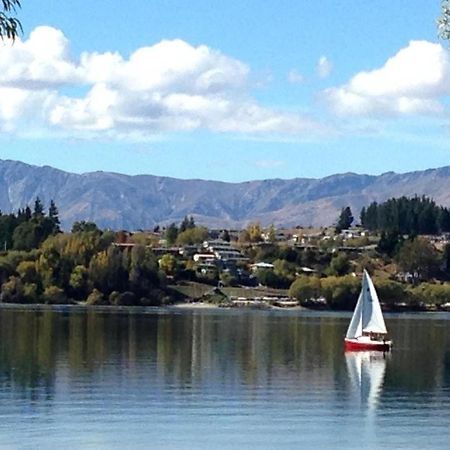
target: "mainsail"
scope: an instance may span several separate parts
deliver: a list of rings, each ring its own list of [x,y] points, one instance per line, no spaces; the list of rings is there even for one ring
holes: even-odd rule
[[[360,292],[357,304],[346,335],[347,338],[354,338],[362,336],[363,332],[372,333],[387,334],[387,332],[382,313],[377,293],[368,272],[364,270],[361,292]]]

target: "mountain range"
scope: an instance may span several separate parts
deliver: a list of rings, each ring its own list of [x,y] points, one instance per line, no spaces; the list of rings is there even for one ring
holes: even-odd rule
[[[234,183],[193,179],[187,180],[149,175],[132,176],[108,172],[95,172],[80,174],[67,172],[47,166],[39,167],[16,161],[0,160],[0,209],[4,212],[14,211],[27,205],[31,206],[38,195],[47,206],[52,198],[58,207],[63,228],[69,229],[74,221],[81,220],[93,221],[103,228],[135,230],[152,228],[156,225],[181,221],[185,215],[192,215],[197,223],[216,228],[240,228],[251,222],[259,222],[263,225],[274,224],[278,226],[313,226],[332,225],[336,220],[342,207],[350,206],[356,219],[361,209],[374,201],[380,202],[392,197],[422,195],[431,196],[439,205],[450,206],[450,166],[401,174],[390,172],[378,176],[349,173],[334,175],[319,179],[306,178],[284,179],[272,179]]]

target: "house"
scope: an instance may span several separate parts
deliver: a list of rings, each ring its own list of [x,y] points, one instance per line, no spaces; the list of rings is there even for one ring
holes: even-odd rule
[[[258,262],[258,263],[253,264],[250,266],[253,272],[255,272],[258,270],[272,270],[274,269],[274,265],[269,263],[262,262]]]
[[[203,247],[207,253],[213,254],[215,259],[219,261],[228,262],[247,262],[248,258],[244,256],[240,250],[232,246],[230,242],[218,239],[217,240],[207,241],[203,242]]]

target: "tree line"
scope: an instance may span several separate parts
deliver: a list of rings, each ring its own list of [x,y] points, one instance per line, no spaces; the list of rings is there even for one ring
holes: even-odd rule
[[[409,235],[432,235],[444,232],[450,232],[450,213],[449,209],[438,205],[431,199],[424,196],[410,198],[404,197],[390,199],[382,203],[373,202],[367,207],[362,208],[360,216],[362,226],[368,230],[387,233],[395,233]]]
[[[91,304],[138,305],[159,305],[165,298],[165,275],[159,268],[155,254],[144,246],[137,245],[132,248],[121,249],[113,245],[117,234],[112,231],[102,231],[94,223],[84,221],[74,222],[71,233],[61,233],[57,207],[52,200],[46,214],[41,200],[37,198],[32,209],[28,206],[14,214],[0,214],[0,237],[4,251],[0,253],[0,278],[1,288],[0,301],[12,303],[40,303],[59,304],[87,300]]]

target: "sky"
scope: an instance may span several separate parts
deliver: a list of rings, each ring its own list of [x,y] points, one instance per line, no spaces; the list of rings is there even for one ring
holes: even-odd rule
[[[0,43],[0,159],[12,159],[38,165],[48,165],[72,172],[108,171],[235,182],[271,178],[321,177],[346,172],[377,174],[390,171],[403,172],[450,165],[450,51],[446,42],[438,40],[436,22],[440,9],[440,0],[378,0],[374,2],[347,0],[296,1],[290,0],[248,0],[244,2],[152,0],[85,2],[63,2],[56,0],[24,0],[18,14],[25,32],[15,43]]]

